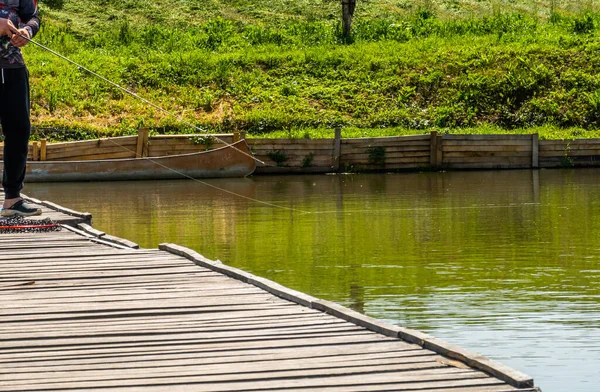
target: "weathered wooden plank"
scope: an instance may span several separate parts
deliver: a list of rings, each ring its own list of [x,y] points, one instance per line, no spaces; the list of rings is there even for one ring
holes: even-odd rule
[[[218,134],[202,133],[200,134],[188,134],[166,135],[153,135],[149,136],[149,140],[159,140],[168,139],[166,140],[173,139],[181,139],[188,140],[194,137],[213,137],[222,140],[227,143],[233,143],[233,134],[230,133],[226,134]]]
[[[428,383],[424,389],[423,385],[415,384],[410,384],[402,385],[400,390],[397,383],[375,379],[370,375],[367,377],[352,379],[338,377],[332,379],[327,386],[322,382],[317,385],[310,384],[289,386],[290,385],[283,385],[279,387],[275,385],[264,386],[263,382],[257,386],[252,386],[253,389],[244,388],[243,382],[235,384],[221,385],[208,384],[194,385],[175,385],[169,386],[169,391],[176,392],[197,392],[200,385],[203,392],[244,391],[250,392],[255,391],[292,392],[321,391],[340,390],[345,392],[354,391],[375,391],[379,392],[384,391],[429,391],[433,390],[438,391],[461,392],[465,391],[470,392],[479,391],[478,387],[485,392],[488,387],[499,384],[486,383],[482,380],[464,380],[458,388],[453,381],[441,381]],[[120,391],[131,392],[154,392],[164,390],[164,386],[145,385],[141,387],[126,387],[119,389]],[[105,390],[92,388],[85,391],[94,392]],[[471,385],[473,388],[465,389],[456,389],[459,388],[466,388]],[[512,392],[508,389],[501,392]],[[343,384],[343,388],[338,386]]]
[[[560,145],[569,144],[583,144],[596,145],[600,145],[600,138],[588,138],[584,139],[564,140],[540,140],[540,146],[544,146],[556,144]]]
[[[523,147],[529,147],[531,150],[531,139],[515,140],[473,140],[469,141],[463,140],[448,140],[443,137],[443,144],[444,148],[454,147],[461,148],[459,147],[470,148],[479,147],[494,146],[498,147],[502,146]]]
[[[482,140],[486,141],[490,140],[494,141],[499,140],[521,140],[531,142],[531,134],[496,134],[476,135],[454,134],[444,134],[443,137],[445,141],[456,140],[460,140],[473,141]]]
[[[429,160],[424,159],[419,162],[390,163],[386,163],[385,165],[380,165],[360,163],[347,163],[350,167],[350,171],[354,170],[371,171],[398,171],[422,168],[429,168]]]
[[[87,221],[91,221],[92,217],[91,213],[85,212],[81,212],[77,211],[67,208],[63,207],[49,201],[42,201],[41,204],[46,207],[48,207],[54,210],[64,214],[73,216],[81,218]]]
[[[525,163],[516,164],[510,163],[458,163],[444,164],[444,167],[448,169],[460,169],[469,170],[502,169],[526,169],[530,168],[530,162]]]
[[[596,150],[572,150],[565,151],[560,151],[550,150],[540,151],[540,157],[542,158],[553,157],[557,157],[561,158],[566,157],[570,157],[589,156],[600,157],[600,149]]]
[[[417,158],[430,157],[430,152],[426,150],[421,151],[409,152],[391,152],[385,151],[385,155],[384,157],[386,162],[398,158]],[[365,152],[359,153],[344,153],[342,156],[342,160],[356,161],[354,160],[369,161],[371,154]]]
[[[256,138],[252,138],[247,140],[248,144],[257,148],[261,146],[270,145],[268,146],[276,145],[280,145],[315,146],[322,146],[330,148],[333,148],[334,144],[334,138],[328,139],[278,139]],[[342,140],[348,140],[347,138]]]
[[[135,152],[123,150],[121,152],[103,153],[98,153],[82,155],[77,155],[76,157],[54,158],[48,159],[54,161],[71,161],[78,160],[76,161],[97,160],[120,159],[135,158]]]
[[[158,139],[152,138],[149,142],[150,147],[161,148],[169,146],[175,146],[179,147],[188,146],[205,149],[207,144],[203,142],[196,142],[190,138],[163,138]],[[222,147],[228,144],[215,140],[211,143],[208,144],[212,147]]]
[[[386,153],[401,152],[407,153],[412,152],[418,152],[422,153],[425,152],[430,151],[430,146],[402,146],[395,145],[391,146],[382,146]],[[344,148],[341,155],[356,154],[370,154],[370,149],[373,147],[361,146],[356,146],[358,147]]]
[[[332,157],[328,154],[323,156],[316,156],[318,155],[309,156],[309,153],[304,155],[298,156],[293,155],[291,156],[287,156],[287,160],[284,162],[285,167],[301,166],[305,166],[307,167],[324,165],[331,166],[333,163]],[[269,156],[256,155],[257,158],[263,161],[269,162],[273,162]]]
[[[32,360],[16,361],[3,364],[17,371],[25,372],[39,369],[72,369],[80,366],[82,370],[116,366],[123,367],[143,367],[158,362],[163,363],[175,361],[197,360],[201,355],[203,363],[233,363],[242,364],[250,360],[254,362],[265,362],[283,360],[316,360],[320,358],[332,362],[339,360],[360,360],[364,354],[367,358],[370,355],[388,356],[401,359],[405,358],[422,357],[437,358],[436,355],[420,348],[416,350],[410,349],[398,349],[395,342],[382,342],[374,345],[368,342],[356,342],[354,343],[333,345],[329,346],[298,346],[289,351],[286,347],[271,348],[244,349],[243,352],[211,351],[197,351],[191,348],[183,348],[165,351],[161,350],[146,351],[142,354],[119,353],[115,355],[102,355],[79,358],[75,356],[45,359],[36,358]]]
[[[200,302],[193,298],[180,297],[177,302],[171,299],[160,300],[155,298],[152,303],[152,308],[162,307],[166,310],[190,307],[209,308],[230,305],[240,305],[245,304],[258,306],[262,304],[269,304],[269,306],[276,304],[289,305],[289,303],[277,299],[265,292],[261,294],[230,297],[225,296],[211,297],[210,301]],[[89,313],[118,311],[122,309],[142,309],[144,305],[144,301],[138,301],[123,300],[121,301],[109,301],[82,303],[77,302],[73,303],[66,302],[54,304],[51,311],[46,312],[53,315],[71,313]],[[3,321],[8,322],[10,317],[15,317],[21,315],[29,315],[39,311],[43,308],[48,309],[45,305],[32,304],[27,306],[19,307],[6,307],[0,311],[1,315],[7,318]],[[173,306],[175,302],[178,306]]]
[[[50,160],[80,160],[84,156],[105,156],[116,155],[126,153],[133,157],[136,157],[135,144],[125,144],[123,145],[116,145],[100,147],[85,148],[71,149],[63,151],[55,151],[51,150],[47,152],[47,158]]]
[[[73,148],[75,149],[80,148],[100,148],[104,146],[112,146],[116,143],[121,144],[128,144],[135,145],[137,142],[137,136],[126,136],[122,137],[118,137],[101,139],[78,141],[66,142],[52,143],[47,145],[48,150],[57,151],[62,151]]]
[[[565,145],[558,144],[544,145],[540,145],[540,151],[547,152],[563,152],[587,150],[588,151],[596,151],[594,152],[600,151],[600,144],[583,144],[585,143],[571,144],[563,144]]]
[[[530,155],[522,156],[474,156],[448,156],[448,154],[444,154],[444,164],[463,163],[474,163],[491,164],[495,163],[506,164],[529,164],[530,166],[531,160]]]
[[[306,366],[307,362],[315,363],[320,360],[330,364],[350,364],[363,361],[378,361],[391,360],[397,363],[407,363],[431,361],[444,362],[444,357],[428,353],[424,350],[418,351],[405,350],[401,351],[385,351],[384,347],[363,345],[364,351],[356,351],[357,347],[343,350],[336,354],[333,347],[329,353],[319,352],[313,349],[309,350],[300,349],[289,352],[284,350],[274,351],[270,353],[256,352],[252,354],[252,363],[259,364],[268,369],[271,362],[285,362],[289,366],[293,364],[300,367]],[[197,353],[183,353],[167,355],[146,355],[142,358],[137,356],[125,358],[114,358],[109,362],[96,359],[77,363],[72,361],[47,362],[32,364],[19,363],[6,365],[3,370],[12,374],[22,373],[20,374],[61,371],[83,371],[94,370],[155,368],[159,360],[161,365],[170,367],[183,366],[198,364]],[[237,355],[233,356],[203,356],[202,365],[218,364],[240,366],[248,361],[248,355]]]
[[[342,139],[342,144],[368,144],[385,143],[408,142],[422,142],[426,144],[430,142],[430,134],[422,134],[424,135],[402,136],[390,136],[386,137],[364,138],[346,138]]]
[[[499,145],[490,144],[486,145],[444,145],[442,148],[444,152],[448,153],[453,152],[457,152],[457,153],[474,151],[491,152],[527,152],[531,154],[532,149],[531,146],[525,145]]]
[[[40,385],[65,382],[86,382],[91,379],[97,382],[108,381],[112,379],[135,380],[153,378],[165,378],[180,379],[200,375],[206,378],[211,377],[227,382],[242,379],[247,380],[262,379],[267,368],[261,363],[246,363],[241,370],[238,365],[228,366],[223,364],[215,365],[208,365],[196,363],[185,366],[173,367],[166,366],[136,369],[112,369],[111,371],[93,370],[82,372],[65,371],[43,372],[38,372],[30,374],[15,374],[11,376],[10,386],[38,384]],[[330,375],[378,372],[403,372],[420,373],[425,379],[431,374],[431,370],[440,370],[454,378],[463,372],[447,368],[447,366],[429,359],[404,363],[397,363],[389,360],[366,360],[362,363],[322,363],[305,361],[301,364],[283,361],[269,363],[268,371],[276,378],[327,376]],[[4,384],[0,380],[0,388]]]
[[[377,166],[384,168],[391,164],[399,164],[403,163],[408,164],[429,164],[429,153],[425,153],[420,156],[410,157],[403,158],[403,157],[385,157],[385,164],[381,165],[376,163],[370,163],[368,157],[361,157],[351,158],[343,156],[342,159],[342,163],[357,164]]]
[[[312,375],[301,370],[293,372],[277,372],[270,376],[259,373],[252,373],[246,374],[241,372],[224,375],[195,375],[181,376],[174,379],[168,379],[157,377],[132,378],[113,380],[109,379],[96,381],[65,381],[64,387],[85,389],[87,391],[100,387],[105,388],[113,387],[124,388],[128,386],[144,387],[153,386],[169,387],[172,391],[172,386],[196,384],[195,391],[200,387],[203,391],[247,391],[277,388],[302,387],[325,387],[329,385],[343,385],[370,384],[380,382],[413,383],[416,387],[403,386],[403,390],[418,389],[423,389],[427,387],[441,387],[471,385],[496,385],[500,383],[496,380],[490,379],[479,373],[453,369],[443,369],[403,372],[402,364],[381,369],[374,367],[365,367],[361,370],[353,369],[332,369],[314,370]],[[10,385],[14,392],[21,391],[25,388],[41,388],[48,390],[59,385],[31,382]]]
[[[12,278],[16,275],[27,274],[35,274],[41,277],[50,277],[59,276],[64,273],[66,277],[78,277],[85,276],[91,273],[109,274],[120,273],[122,272],[135,274],[135,273],[143,270],[148,271],[170,272],[177,271],[183,271],[198,272],[197,268],[188,265],[178,264],[160,264],[148,266],[148,263],[142,263],[136,264],[132,263],[132,265],[124,266],[118,268],[113,266],[94,266],[86,268],[61,268],[58,266],[53,266],[49,268],[43,268],[31,269],[27,267],[13,267],[8,270],[4,270],[0,279],[5,278]],[[147,260],[152,261],[152,259]]]
[[[280,317],[303,318],[314,314],[292,307],[278,307],[276,306],[263,309],[243,308],[238,309],[224,308],[221,309],[230,313],[226,315],[222,312],[203,312],[197,314],[193,312],[162,313],[160,319],[165,323],[176,323],[193,321],[195,323],[219,323],[223,322],[240,323],[238,322],[246,323],[253,320],[266,320],[276,317]],[[92,327],[98,324],[98,319],[90,318],[77,318],[75,319],[48,319],[37,322],[31,320],[26,323],[5,323],[0,326],[3,331],[11,331],[28,328],[31,329],[48,328],[61,328],[75,325],[85,329]],[[135,317],[112,317],[102,320],[103,325],[113,325],[117,327],[123,325],[134,324],[149,323],[157,319],[156,313],[150,312],[146,314],[136,314]],[[368,337],[367,342],[373,343],[372,337]],[[355,340],[354,343],[361,343]]]
[[[33,353],[51,346],[56,352],[65,349],[92,349],[96,347],[107,347],[112,345],[123,344],[130,346],[186,343],[190,341],[210,343],[217,340],[243,341],[248,339],[259,340],[267,340],[300,338],[304,336],[308,338],[319,335],[326,336],[337,335],[356,336],[360,334],[365,334],[365,331],[349,323],[337,323],[312,326],[301,325],[296,327],[272,328],[262,330],[249,329],[242,332],[238,329],[233,331],[216,329],[208,330],[174,331],[155,332],[150,334],[114,332],[97,335],[83,334],[72,337],[58,336],[36,335],[30,338],[26,337],[5,338],[1,339],[3,350],[8,354],[17,350],[26,349]]]
[[[243,355],[249,350],[261,350],[272,349],[293,350],[299,347],[319,347],[324,351],[330,346],[351,344],[378,343],[372,334],[351,332],[352,333],[320,333],[307,336],[275,337],[255,337],[251,339],[235,338],[222,338],[209,341],[185,340],[176,340],[153,343],[135,344],[120,343],[99,345],[86,347],[82,346],[73,346],[56,349],[51,347],[29,348],[25,351],[17,349],[10,351],[3,351],[0,363],[20,361],[34,362],[42,360],[76,358],[83,360],[90,357],[95,358],[101,355],[119,356],[130,355],[140,355],[144,356],[149,353],[164,352],[164,353],[177,352],[184,350],[193,350],[201,356],[205,353],[213,353]]]
[[[212,145],[208,149],[206,145],[180,144],[159,145],[153,144],[149,146],[149,154],[163,155],[172,154],[180,154],[196,152],[204,151],[223,147],[228,146],[225,144],[218,144]]]
[[[142,326],[138,323],[99,323],[89,326],[85,331],[81,331],[81,325],[76,323],[61,325],[60,331],[34,328],[30,326],[28,329],[2,328],[4,341],[13,341],[36,338],[53,339],[74,339],[77,335],[86,337],[102,335],[111,336],[143,335],[151,332],[173,335],[184,333],[199,332],[207,333],[214,332],[239,332],[240,327],[246,326],[248,331],[259,329],[264,331],[277,330],[296,331],[300,329],[315,331],[326,326],[338,327],[349,326],[345,322],[331,318],[316,317],[316,315],[307,315],[302,317],[295,316],[291,318],[280,320],[272,317],[263,319],[227,322],[220,323],[218,327],[207,321],[198,322],[192,318],[188,320],[177,320],[166,323],[148,323]]]
[[[444,154],[446,162],[456,158],[481,158],[489,161],[488,157],[489,158],[501,157],[506,158],[526,158],[531,160],[531,151],[463,151],[461,152],[456,151],[452,152],[445,152]]]

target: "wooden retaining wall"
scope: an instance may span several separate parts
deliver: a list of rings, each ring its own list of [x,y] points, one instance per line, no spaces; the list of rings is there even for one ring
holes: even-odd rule
[[[550,140],[540,141],[540,167],[560,167],[583,166],[596,166],[600,165],[600,139],[580,139],[568,141]]]
[[[138,136],[130,136],[81,141],[48,144],[45,140],[29,143],[29,149],[28,160],[35,161],[61,161],[107,159],[118,159],[142,157],[151,157],[189,153],[225,146],[225,143],[232,143],[242,136],[233,134],[213,135],[208,136],[202,135],[163,135],[149,136],[147,130],[141,130]],[[2,143],[0,143],[0,159],[3,159]]]
[[[302,140],[288,139],[247,139],[248,143],[260,159],[270,166],[258,166],[255,173],[276,173],[357,171],[361,172],[442,169],[454,170],[471,169],[514,169],[600,166],[600,139],[560,140],[550,140],[540,141],[538,134],[514,135],[440,135],[434,131],[427,135],[370,138]],[[312,153],[318,158],[310,167],[303,167],[299,159]],[[278,162],[272,159],[273,153],[275,157],[293,158]]]
[[[284,173],[297,172],[314,173],[331,171],[335,165],[334,148],[334,139],[246,139],[251,150],[258,159],[274,166],[259,166],[260,173]]]
[[[441,167],[452,169],[478,169],[531,168],[533,164],[533,135],[442,135],[441,140]]]
[[[247,139],[249,144],[258,157],[270,166],[257,167],[256,173],[321,172],[336,171],[358,171],[362,172],[437,169],[498,169],[538,167],[539,144],[537,135],[438,135],[436,131],[425,135],[371,138],[302,140],[294,139]],[[316,158],[308,165],[302,159],[310,154]]]
[[[595,166],[600,165],[600,139],[558,140],[547,140],[539,141],[538,134],[516,135],[440,135],[434,131],[429,134],[410,136],[342,139],[338,129],[335,138],[325,139],[275,139],[259,138],[245,139],[257,159],[265,163],[257,165],[256,174],[282,173],[295,173],[358,172],[445,169],[512,169]],[[190,153],[223,146],[245,137],[243,133],[212,135],[168,135],[148,136],[148,130],[142,129],[138,135],[94,140],[50,144],[44,141],[30,143],[28,159],[35,161],[56,161],[150,157]],[[0,159],[2,159],[2,143],[0,143]]]

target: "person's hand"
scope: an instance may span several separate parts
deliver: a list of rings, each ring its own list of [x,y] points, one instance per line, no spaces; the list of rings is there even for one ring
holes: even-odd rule
[[[30,35],[28,30],[24,28],[17,30],[17,33],[12,36],[11,43],[13,45],[16,47],[20,48],[26,45],[29,41]],[[23,37],[27,37],[27,39],[25,38]]]
[[[1,18],[0,19],[0,36],[7,36],[11,37],[16,33],[19,31],[9,19]]]

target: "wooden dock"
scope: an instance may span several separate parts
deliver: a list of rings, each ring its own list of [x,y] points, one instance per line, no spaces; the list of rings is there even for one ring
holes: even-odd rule
[[[86,224],[80,224],[78,229],[64,229],[60,232],[11,234],[0,234],[0,391],[163,391],[176,392],[199,391],[424,391],[481,392],[538,391],[530,377],[483,357],[475,355],[419,332],[384,324],[332,303],[290,290],[270,281],[204,258],[195,252],[172,244],[162,244],[157,250],[133,249],[136,245],[95,230]],[[72,215],[65,215],[65,221],[72,221]]]

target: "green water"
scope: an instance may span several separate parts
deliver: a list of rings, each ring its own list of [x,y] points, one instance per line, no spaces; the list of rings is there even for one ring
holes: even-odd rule
[[[135,241],[144,247],[156,247],[159,242],[171,242],[190,247],[202,254],[321,298],[335,301],[379,319],[426,332],[492,358],[533,376],[544,392],[584,391],[597,392],[600,381],[600,170],[586,169],[575,171],[566,170],[424,173],[381,175],[288,176],[208,181],[211,185],[233,193],[227,193],[190,180],[153,182],[63,184],[29,184],[25,191],[33,197],[50,200],[73,209],[93,213],[95,228]]]

